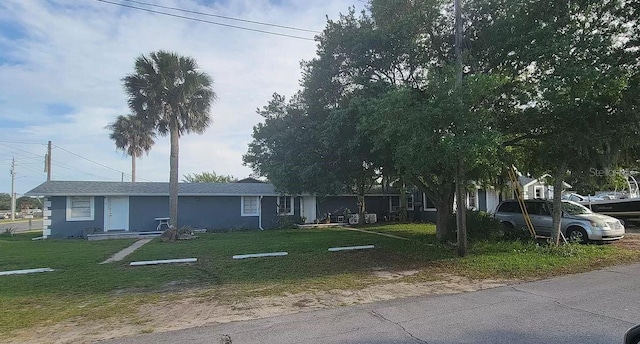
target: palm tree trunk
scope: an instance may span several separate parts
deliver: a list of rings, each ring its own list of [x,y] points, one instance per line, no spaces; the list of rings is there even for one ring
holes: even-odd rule
[[[136,172],[136,159],[135,155],[132,155],[132,183],[135,183],[136,175],[135,170]]]
[[[172,124],[170,127],[170,142],[171,146],[170,153],[170,163],[169,200],[170,220],[170,228],[177,229],[178,221],[178,165],[179,143],[179,132],[176,124]]]

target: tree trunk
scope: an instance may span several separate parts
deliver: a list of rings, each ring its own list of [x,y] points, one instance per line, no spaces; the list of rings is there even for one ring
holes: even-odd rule
[[[453,193],[449,191],[448,196],[443,197],[438,201],[435,204],[437,210],[436,221],[436,237],[438,241],[443,242],[450,238],[449,222],[453,214]]]
[[[135,155],[130,156],[132,157],[132,183],[135,183],[136,175],[135,173],[136,169],[136,159]]]
[[[169,224],[171,229],[177,230],[178,226],[178,165],[179,143],[179,132],[176,124],[172,124],[170,128],[170,140],[171,144],[170,153],[170,160],[169,203],[170,219]]]
[[[562,189],[565,175],[567,167],[566,163],[560,162],[554,176],[553,205],[553,215],[551,237],[551,243],[556,246],[559,245],[561,228],[562,206],[561,198],[562,194]]]
[[[365,204],[365,200],[364,193],[359,193],[357,197],[358,209],[358,213],[359,215],[358,220],[358,224],[361,225],[365,224],[365,213],[366,209]]]
[[[465,186],[466,184],[464,178],[462,162],[460,160],[456,176],[456,214],[458,255],[463,258],[467,253],[467,241],[466,218],[466,207]]]
[[[399,212],[399,216],[400,222],[407,222],[407,200],[406,189],[406,185],[404,181],[404,177],[401,177],[401,185],[399,199],[399,203],[400,207]]]
[[[452,182],[447,182],[443,181],[439,184],[432,183],[428,183],[417,177],[410,176],[409,180],[428,196],[428,198],[434,203],[437,212],[436,219],[436,237],[438,241],[443,242],[450,238],[450,231],[448,227],[449,220],[453,214],[453,204],[455,184]],[[424,200],[425,204],[423,205],[426,209],[426,200]]]

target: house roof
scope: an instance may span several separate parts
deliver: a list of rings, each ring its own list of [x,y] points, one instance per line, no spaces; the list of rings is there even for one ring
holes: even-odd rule
[[[538,181],[538,179],[524,176],[518,176],[518,180],[523,187],[526,187]]]
[[[520,184],[524,187],[528,187],[531,185],[536,184],[534,183],[546,184],[545,179],[548,177],[552,177],[548,174],[545,174],[538,178],[534,178],[523,176],[519,176],[518,179]],[[572,187],[569,183],[563,182],[563,187],[566,188],[570,188]]]
[[[236,181],[236,183],[265,183],[265,182],[255,178],[249,177],[242,179]]]
[[[165,182],[111,182],[89,181],[47,181],[26,193],[27,196],[165,196],[169,195],[169,183]],[[282,194],[277,192],[272,184],[264,183],[178,183],[179,195],[184,196],[275,196]]]

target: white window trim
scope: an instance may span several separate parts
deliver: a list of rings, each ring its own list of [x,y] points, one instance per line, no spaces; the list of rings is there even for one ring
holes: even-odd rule
[[[294,211],[295,209],[294,204],[294,200],[293,196],[278,196],[277,199],[276,208],[277,213],[279,216],[283,216],[294,215]],[[280,213],[280,199],[287,197],[290,199],[290,205],[291,203],[290,210],[290,211],[286,213]]]
[[[407,210],[409,210],[413,211],[415,208],[414,204],[415,202],[414,195],[412,194],[407,194]],[[411,200],[411,202],[408,201]],[[411,204],[411,206],[408,205]]]
[[[428,199],[425,193],[423,193],[423,211],[437,211],[437,209],[435,207],[431,208],[427,208],[427,205]]]
[[[407,194],[407,210],[411,210],[412,212],[415,208],[414,203],[415,200],[413,194]],[[400,201],[400,195],[393,195],[389,197],[389,211],[394,211],[393,208],[393,199],[397,197],[398,199],[398,207],[397,211],[401,210]],[[411,207],[409,207],[409,199],[413,200],[411,201]]]
[[[67,196],[66,199],[66,221],[70,222],[75,221],[93,221],[95,217],[95,206],[94,197],[88,197],[90,202],[90,216],[88,217],[72,217],[71,215],[72,211],[71,204],[71,199],[74,197],[87,197],[85,196]]]
[[[393,199],[394,197],[398,197],[399,200],[399,196],[393,196],[393,195],[389,197],[389,206],[388,210],[391,212],[393,212],[394,211],[393,206]],[[398,204],[400,203],[398,199]],[[398,209],[399,211],[399,207],[398,205]]]
[[[241,196],[241,216],[246,217],[252,217],[259,216],[260,210],[260,201],[259,196]],[[255,213],[245,213],[244,209],[245,209],[244,205],[246,197],[247,198],[251,198],[256,199],[257,204],[256,211]]]
[[[541,186],[538,185],[534,186],[534,198],[545,199],[547,198],[546,195],[544,186]],[[538,195],[536,195],[536,191],[537,191],[540,190],[539,194],[540,197],[537,197]]]
[[[473,210],[477,210],[478,208],[478,193],[476,188],[473,192],[467,192],[466,197],[466,203],[467,209]],[[470,203],[471,195],[473,195],[474,203],[474,204],[472,207]]]

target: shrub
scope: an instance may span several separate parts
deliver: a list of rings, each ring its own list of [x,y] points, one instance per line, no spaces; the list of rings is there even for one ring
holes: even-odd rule
[[[521,227],[505,229],[503,225],[503,238],[504,240],[515,241],[528,241],[532,240],[532,237],[530,233],[526,227]]]
[[[494,218],[491,214],[483,211],[479,211],[467,210],[466,217],[467,231],[468,241],[495,241],[505,239],[508,237],[501,223]],[[449,221],[449,231],[452,235],[451,240],[455,241],[456,239],[457,227],[455,213]],[[515,236],[513,239],[517,239]]]
[[[292,229],[296,228],[296,224],[302,224],[303,222],[301,217],[299,216],[294,215],[290,215],[288,216],[278,216],[277,221],[277,228],[280,229]]]

